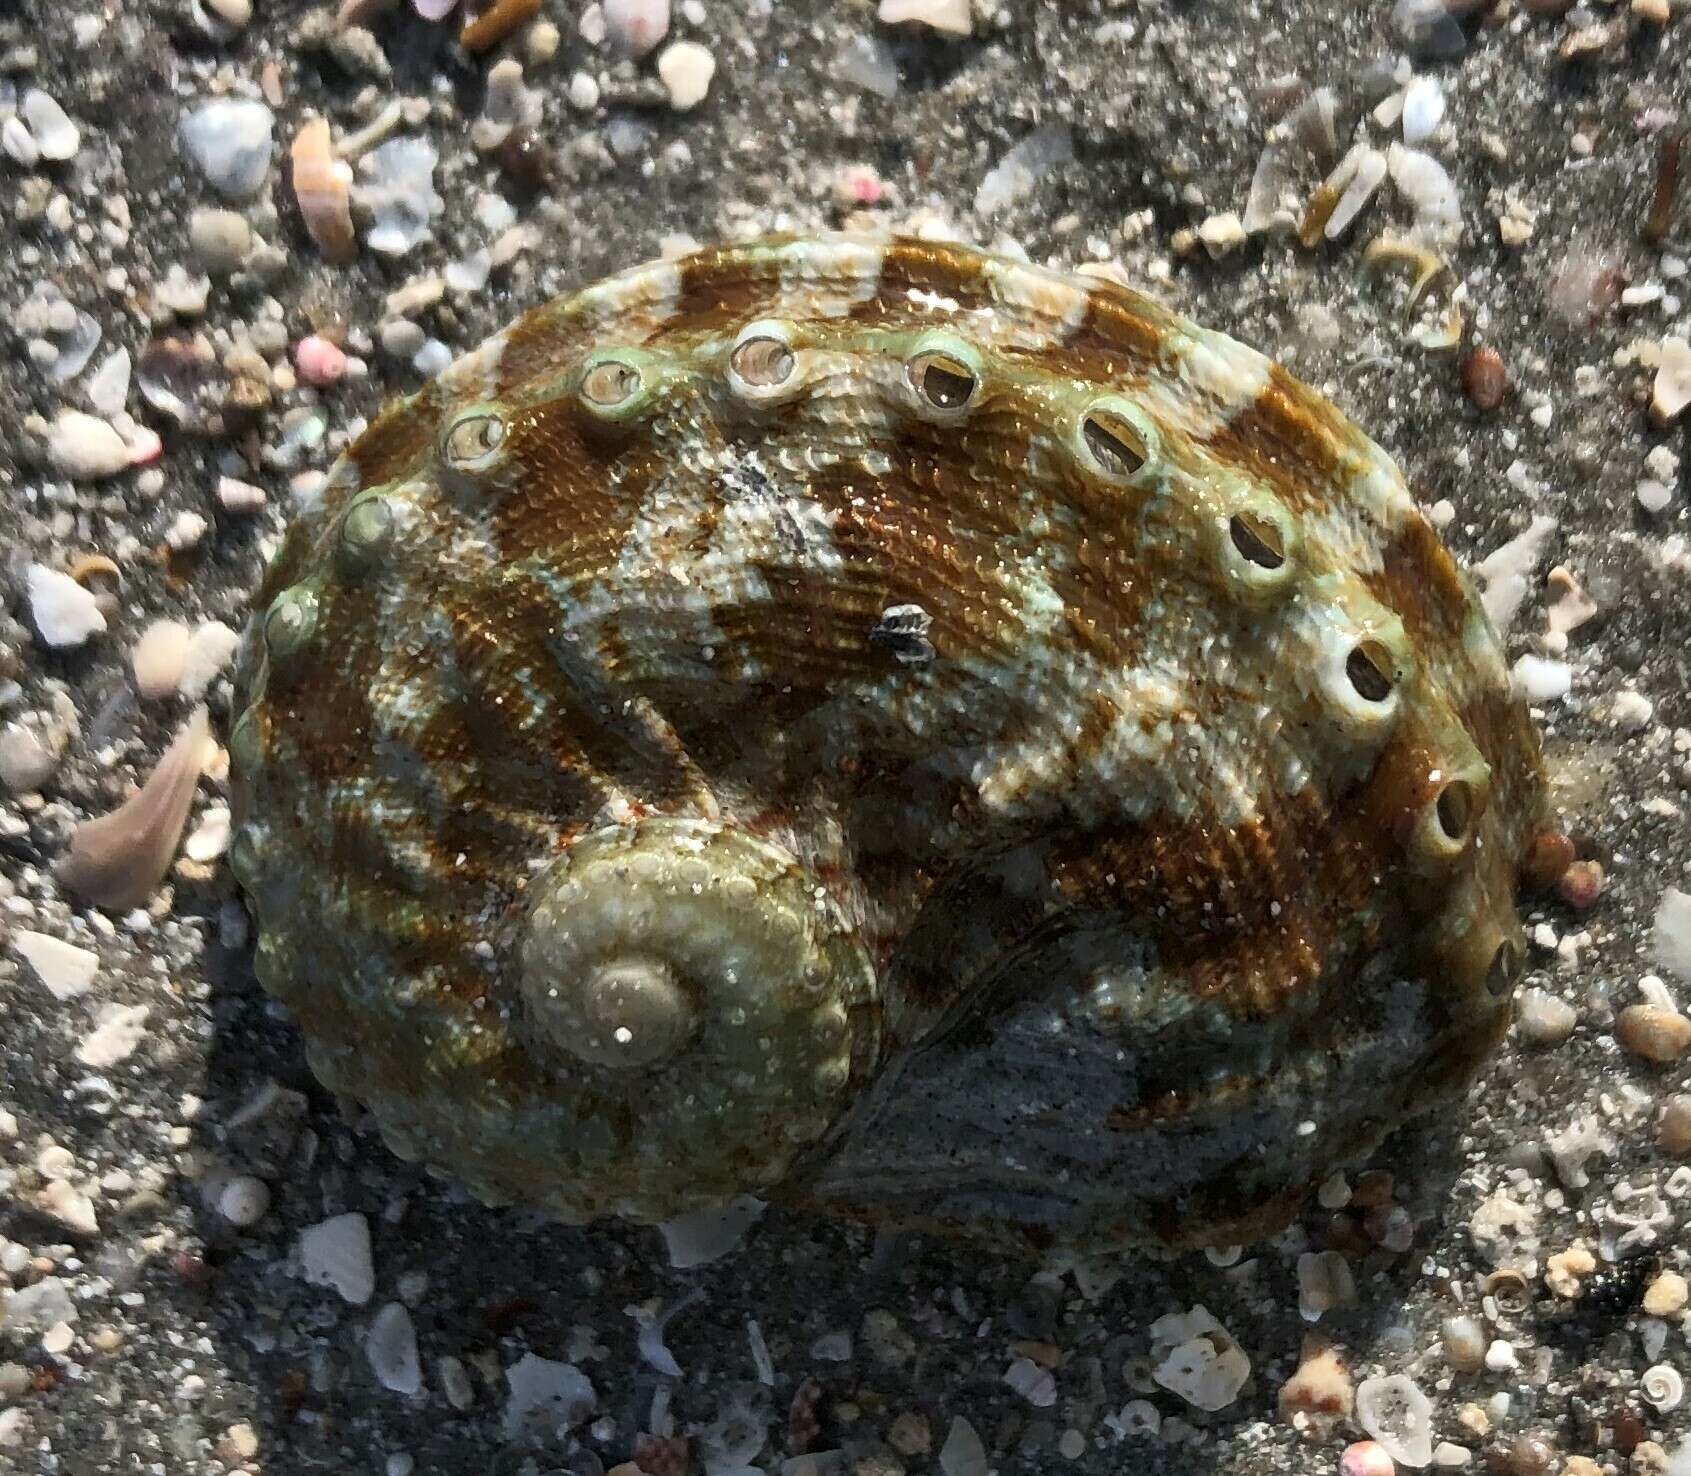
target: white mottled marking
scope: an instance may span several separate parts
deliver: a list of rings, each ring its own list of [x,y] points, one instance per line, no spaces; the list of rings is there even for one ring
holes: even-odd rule
[[[983,279],[994,302],[1007,311],[999,316],[1000,330],[994,335],[995,341],[1034,350],[1048,349],[1065,343],[1085,319],[1090,299],[1089,290],[1071,278],[1041,268],[991,258],[984,264]]]
[[[1419,515],[1415,502],[1399,469],[1382,450],[1371,442],[1366,442],[1359,465],[1350,477],[1351,499],[1384,530],[1399,529],[1410,517]]]
[[[1191,325],[1167,338],[1164,349],[1167,375],[1154,376],[1135,393],[1153,415],[1185,432],[1194,441],[1205,442],[1224,430],[1236,417],[1250,409],[1270,383],[1272,360],[1224,335]]]
[[[656,261],[612,277],[584,289],[577,295],[576,302],[583,316],[593,325],[602,327],[625,320],[631,328],[649,327],[664,322],[673,317],[680,297],[682,281],[680,268],[672,262]]]
[[[907,299],[916,307],[927,312],[953,315],[962,312],[962,305],[957,299],[922,288],[908,288],[906,292]]]
[[[495,334],[475,348],[460,356],[441,373],[438,381],[444,391],[453,394],[467,393],[477,400],[495,397],[499,386],[499,370],[510,333],[506,330]]]
[[[822,240],[791,243],[779,248],[781,301],[790,310],[798,306],[806,316],[841,317],[849,314],[857,304],[872,299],[878,290],[884,263],[885,243],[876,240],[833,236]]]
[[[1379,572],[1384,566],[1383,551],[1378,529],[1347,500],[1339,500],[1299,514],[1299,527],[1306,553],[1306,562],[1314,561],[1318,549],[1333,565],[1349,568],[1359,574]]]

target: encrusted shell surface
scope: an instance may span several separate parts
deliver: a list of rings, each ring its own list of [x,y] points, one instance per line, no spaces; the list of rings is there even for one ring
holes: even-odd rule
[[[641,267],[534,310],[372,423],[289,533],[247,637],[232,748],[239,828],[232,855],[259,921],[258,976],[296,1012],[321,1079],[368,1104],[395,1150],[451,1170],[488,1200],[656,1221],[745,1192],[888,1223],[942,1226],[1033,1246],[1233,1243],[1284,1222],[1307,1188],[1415,1111],[1466,1085],[1504,1029],[1521,949],[1516,872],[1546,813],[1537,742],[1484,613],[1389,458],[1331,406],[1260,354],[1123,289],[948,245],[829,237],[756,241]]]

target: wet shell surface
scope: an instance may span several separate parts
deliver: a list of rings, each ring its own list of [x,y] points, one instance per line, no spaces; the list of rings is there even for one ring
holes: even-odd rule
[[[370,425],[288,533],[247,636],[232,745],[239,827],[231,855],[259,922],[258,977],[297,1015],[317,1075],[369,1107],[395,1151],[452,1172],[488,1202],[531,1202],[569,1219],[660,1221],[745,1194],[878,1222],[977,1233],[1013,1246],[1188,1246],[1246,1241],[1287,1221],[1311,1186],[1418,1110],[1465,1087],[1504,1031],[1522,948],[1516,878],[1547,806],[1537,741],[1484,612],[1389,458],[1332,406],[1260,354],[1123,289],[947,244],[823,237],[763,240],[638,267],[530,312]]]

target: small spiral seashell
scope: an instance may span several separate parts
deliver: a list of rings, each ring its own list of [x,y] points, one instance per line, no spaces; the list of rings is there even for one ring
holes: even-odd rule
[[[975,1234],[1020,1248],[1243,1245],[1288,1221],[1308,1191],[1414,1113],[1465,1088],[1505,1029],[1523,956],[1516,883],[1548,820],[1538,743],[1484,610],[1381,449],[1271,360],[1109,281],[1066,276],[954,245],[833,236],[760,240],[639,267],[532,311],[371,423],[288,533],[245,639],[230,746],[238,814],[230,858],[258,919],[257,975],[298,1016],[318,1076],[368,1106],[394,1150],[451,1171],[489,1202],[533,1202],[569,1219],[669,1220],[749,1195],[869,1221]]]
[[[1684,1380],[1673,1366],[1665,1364],[1657,1364],[1645,1370],[1640,1379],[1640,1392],[1645,1401],[1658,1411],[1664,1413],[1677,1409],[1682,1401],[1684,1393]]]

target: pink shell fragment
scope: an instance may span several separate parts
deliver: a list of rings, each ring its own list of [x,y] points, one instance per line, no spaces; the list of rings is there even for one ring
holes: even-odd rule
[[[71,837],[69,850],[56,868],[62,886],[100,907],[123,910],[144,904],[162,881],[176,852],[208,754],[210,733],[207,710],[199,706],[162,756],[146,782],[113,812],[78,824]]]
[[[295,363],[301,377],[306,383],[316,386],[327,386],[339,381],[347,373],[347,357],[337,345],[318,335],[311,335],[299,341],[294,350]]]

